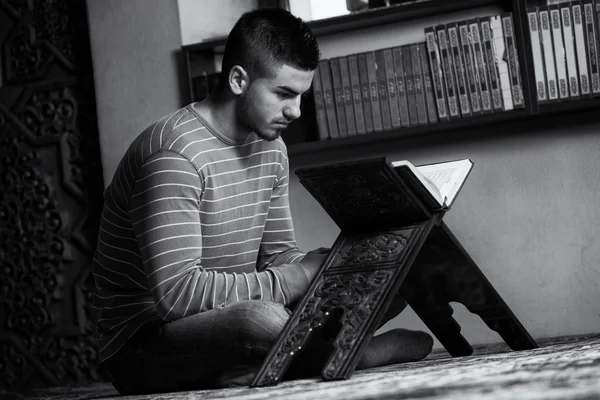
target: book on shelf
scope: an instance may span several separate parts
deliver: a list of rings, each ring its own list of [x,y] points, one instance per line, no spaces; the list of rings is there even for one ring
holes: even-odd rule
[[[498,65],[496,61],[496,57],[494,48],[495,44],[493,38],[493,34],[491,26],[491,21],[489,17],[485,18],[481,18],[480,20],[482,39],[482,46],[484,51],[485,59],[490,86],[492,105],[493,111],[503,111],[504,109],[503,98]]]
[[[358,60],[358,54],[352,54],[348,56],[350,80],[353,100],[353,104],[356,126],[357,134],[366,134],[366,129],[361,88]]]
[[[510,75],[506,53],[506,49],[501,18],[498,14],[497,16],[490,17],[490,25],[494,47],[495,60],[497,65],[503,102],[505,111],[509,111],[514,109],[514,106],[512,96],[512,87],[510,79]]]
[[[449,209],[463,186],[473,167],[473,162],[469,159],[462,159],[450,161],[416,166],[407,160],[392,161],[393,168],[402,176],[403,176],[415,194],[419,197],[432,209],[439,208]]]
[[[402,45],[402,54],[407,98],[409,119],[411,126],[417,126],[419,123],[417,105],[417,97],[415,87],[414,75],[411,50],[410,51],[411,44]]]
[[[421,65],[421,59],[419,43],[413,43],[410,47],[412,67],[414,79],[415,92],[417,107],[417,112],[418,124],[423,125],[428,124],[425,88],[423,82],[423,73]]]
[[[562,25],[559,6],[557,5],[551,5],[549,11],[552,36],[552,40],[554,45],[554,51],[557,79],[557,85],[559,100],[568,99],[569,97],[566,54],[562,34]]]
[[[443,79],[445,85],[448,105],[448,110],[450,118],[459,118],[460,114],[457,96],[455,70],[445,25],[439,25],[435,27],[442,65]]]
[[[426,100],[427,112],[428,114],[427,116],[429,124],[438,122],[437,112],[436,108],[431,75],[431,71],[429,65],[426,46],[425,42],[421,42],[419,45],[419,52],[421,60],[421,67],[423,75],[423,82]]]
[[[346,118],[344,93],[342,83],[342,76],[340,66],[340,57],[330,58],[329,62],[331,68],[332,84],[332,88],[334,108],[338,129],[339,137],[347,137],[349,136]]]
[[[537,8],[529,8],[527,12],[531,46],[531,52],[533,60],[536,92],[538,105],[548,102],[545,73],[543,54],[543,50],[541,42],[541,37],[538,19],[538,12]]]
[[[547,95],[549,101],[555,101],[559,99],[558,87],[554,53],[554,47],[553,45],[549,13],[549,9],[547,6],[543,6],[538,9],[540,35],[544,58],[544,64],[546,75]]]
[[[386,78],[391,122],[392,129],[401,128],[401,123],[399,107],[398,95],[397,91],[395,71],[392,48],[387,48],[383,50],[383,54],[385,66],[385,74]]]
[[[330,138],[327,123],[327,117],[325,107],[322,84],[321,79],[321,66],[319,65],[316,69],[313,76],[312,89],[315,107],[315,114],[318,134],[319,140],[326,140]]]
[[[569,89],[569,96],[572,98],[576,98],[580,96],[579,85],[579,77],[577,69],[577,65],[575,45],[574,35],[571,20],[571,11],[569,5],[561,4],[560,9],[563,33],[564,46],[565,52],[565,57],[567,61],[567,70]]]
[[[523,94],[523,88],[522,84],[520,63],[518,53],[513,21],[513,14],[509,12],[501,14],[502,25],[508,62],[511,85],[511,91],[514,108],[524,108],[525,106]]]
[[[586,40],[588,51],[588,66],[590,74],[590,85],[592,94],[596,94],[600,93],[600,69],[598,41],[598,31],[596,21],[596,13],[594,9],[594,0],[584,0],[582,4],[583,8],[585,31]]]
[[[372,114],[373,128],[375,132],[383,131],[383,121],[379,95],[379,87],[377,73],[377,65],[374,51],[366,52],[366,57],[367,77],[370,90]]]
[[[374,132],[373,111],[371,103],[371,92],[369,80],[367,70],[367,62],[366,53],[360,53],[357,57],[358,61],[359,77],[361,88],[361,95],[363,107],[363,113],[365,121],[365,129],[366,133]]]
[[[375,64],[377,84],[378,94],[380,107],[382,127],[381,129],[385,131],[390,130],[392,126],[391,118],[390,99],[389,100],[390,95],[388,90],[388,86],[386,72],[384,49],[379,49],[375,51]]]
[[[340,72],[342,89],[342,94],[345,112],[346,124],[347,132],[349,136],[355,136],[357,133],[356,121],[355,116],[353,100],[349,69],[348,56],[341,56],[339,59]]]
[[[329,60],[324,59],[319,62],[320,73],[322,90],[325,109],[325,113],[327,120],[327,125],[330,139],[334,139],[339,137],[339,133],[336,114],[335,113],[335,109],[332,79],[332,73]]]
[[[580,96],[586,96],[591,94],[589,74],[588,66],[587,49],[583,25],[584,23],[582,13],[581,2],[572,2],[570,4],[572,15],[572,23],[575,39],[575,43],[577,58],[577,64],[579,72],[580,88]]]
[[[573,30],[575,38],[575,45],[577,56],[577,67],[579,71],[579,92],[582,97],[591,94],[590,83],[590,77],[587,62],[588,62],[587,55],[587,46],[583,29],[583,16],[581,12],[581,2],[570,2],[572,16]]]
[[[479,90],[477,76],[477,70],[475,67],[474,53],[472,47],[472,41],[467,21],[461,21],[458,26],[460,43],[462,51],[462,55],[464,62],[466,80],[471,107],[471,115],[478,115],[482,113],[480,93]]]
[[[435,31],[433,27],[429,27],[425,29],[425,34],[427,46],[427,50],[431,72],[434,91],[438,114],[438,119],[441,121],[449,120],[447,109],[446,93],[443,80],[443,74],[439,49],[437,43]]]
[[[456,76],[456,86],[461,115],[463,117],[467,117],[471,115],[471,108],[467,84],[467,79],[465,71],[465,63],[463,57],[460,43],[457,23],[452,23],[446,25],[453,65],[455,66]]]
[[[396,83],[396,90],[399,109],[400,127],[409,127],[411,126],[410,122],[408,104],[408,99],[406,89],[402,48],[401,46],[397,46],[392,49]]]
[[[478,78],[478,85],[481,98],[482,110],[483,113],[489,113],[493,112],[493,107],[491,97],[490,85],[488,76],[484,50],[480,33],[480,24],[478,19],[469,20],[469,27],[472,43],[474,59],[475,63],[476,75]]]

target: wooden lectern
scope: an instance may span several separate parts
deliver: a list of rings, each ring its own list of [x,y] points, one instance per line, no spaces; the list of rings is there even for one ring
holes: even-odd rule
[[[323,380],[348,379],[355,369],[363,350],[379,325],[382,318],[395,296],[400,294],[452,356],[472,355],[472,347],[460,333],[461,327],[452,317],[453,310],[448,302],[460,302],[471,312],[480,316],[489,328],[497,332],[512,350],[537,348],[536,343],[442,220],[447,207],[432,208],[415,189],[414,179],[407,168],[393,166],[386,157],[297,170],[300,181],[328,213],[341,229],[328,257],[273,346],[251,386],[274,385],[282,379],[293,359],[333,314],[338,315],[341,328],[333,342],[333,349],[321,372]]]

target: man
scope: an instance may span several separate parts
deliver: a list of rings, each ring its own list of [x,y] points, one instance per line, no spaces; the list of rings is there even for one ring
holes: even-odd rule
[[[94,265],[95,297],[101,364],[120,393],[142,393],[249,384],[289,317],[291,306],[300,299],[328,254],[323,248],[304,254],[296,246],[288,200],[289,165],[286,148],[279,134],[300,115],[300,97],[309,90],[320,57],[317,41],[306,24],[283,9],[261,9],[242,15],[227,40],[218,87],[206,100],[189,105],[156,121],[137,137],[126,152],[105,195],[105,201]],[[431,350],[431,339],[426,333],[394,330],[373,339],[360,363],[361,368],[423,358]],[[307,364],[305,373],[316,373]],[[312,350],[306,349],[309,362]]]

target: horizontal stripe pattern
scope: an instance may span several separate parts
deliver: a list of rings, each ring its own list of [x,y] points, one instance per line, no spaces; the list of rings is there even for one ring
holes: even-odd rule
[[[206,124],[191,105],[162,118],[139,135],[130,146],[116,170],[113,180],[105,192],[105,200],[93,269],[95,284],[94,306],[99,333],[100,359],[105,360],[115,353],[141,327],[181,318],[240,300],[257,299],[274,301],[286,304],[298,300],[309,284],[298,263],[304,255],[296,246],[288,199],[289,167],[285,145],[281,139],[269,142],[250,134],[244,141],[232,142]]]

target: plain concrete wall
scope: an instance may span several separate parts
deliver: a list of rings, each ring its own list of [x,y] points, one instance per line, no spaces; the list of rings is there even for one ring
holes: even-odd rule
[[[181,76],[177,53],[181,45],[177,3],[173,1],[127,0],[87,0],[98,117],[105,186],[109,184],[116,168],[127,147],[143,129],[160,117],[179,108],[182,101]]]

